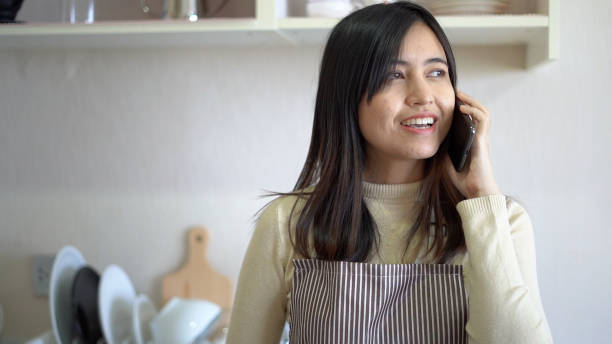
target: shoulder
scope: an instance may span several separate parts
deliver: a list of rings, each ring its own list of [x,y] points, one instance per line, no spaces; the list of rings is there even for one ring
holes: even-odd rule
[[[276,229],[275,234],[284,237],[288,234],[289,222],[294,225],[306,203],[309,193],[313,191],[314,187],[311,187],[288,194],[278,196],[267,204],[260,210],[259,215],[256,220],[256,232],[266,231],[267,232],[272,229]]]
[[[307,199],[303,196],[293,195],[282,195],[276,197],[262,208],[255,220],[255,228],[252,234],[249,247],[248,255],[261,262],[267,260],[273,266],[277,266],[279,276],[282,275],[286,285],[289,285],[293,274],[292,265],[291,261],[297,254],[294,249],[292,242],[293,233],[295,233],[295,224]]]
[[[281,221],[288,219],[291,214],[295,215],[299,215],[304,206],[305,205],[310,193],[314,190],[313,186],[307,188],[283,195],[278,196],[274,199],[264,206],[258,219],[258,221]]]

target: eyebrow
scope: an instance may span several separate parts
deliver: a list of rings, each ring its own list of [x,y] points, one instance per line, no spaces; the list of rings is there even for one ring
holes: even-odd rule
[[[430,58],[425,61],[424,65],[435,63],[442,63],[448,66],[448,64],[446,60],[442,58],[438,57],[432,57],[434,58]],[[409,65],[411,64],[406,61],[402,60],[397,60],[395,59],[391,61],[392,66],[393,65],[397,64],[404,65]]]

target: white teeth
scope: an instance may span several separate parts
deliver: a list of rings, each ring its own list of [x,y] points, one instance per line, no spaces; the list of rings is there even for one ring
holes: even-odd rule
[[[414,125],[432,125],[434,122],[434,118],[432,117],[428,117],[424,118],[415,118],[411,119],[401,122],[402,125],[409,125],[407,126]]]

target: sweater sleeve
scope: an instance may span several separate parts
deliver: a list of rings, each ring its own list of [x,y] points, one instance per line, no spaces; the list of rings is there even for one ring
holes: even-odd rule
[[[282,241],[278,216],[278,201],[273,201],[264,211],[258,220],[242,264],[231,314],[230,325],[226,344],[259,343],[265,344],[279,343],[286,317],[286,299],[287,291],[285,286],[283,257],[287,254]]]
[[[466,329],[470,343],[552,343],[553,341],[540,298],[536,269],[536,257],[533,231],[531,222],[525,210],[516,202],[509,200],[503,195],[493,195],[461,201],[457,206],[462,221],[468,254],[468,259],[464,267],[469,304],[469,316]]]

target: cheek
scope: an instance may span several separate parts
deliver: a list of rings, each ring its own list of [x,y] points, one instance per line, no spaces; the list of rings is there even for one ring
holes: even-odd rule
[[[444,85],[440,88],[438,92],[439,96],[438,101],[440,107],[444,114],[452,113],[454,108],[455,102],[456,97],[455,92],[451,84],[449,83]]]
[[[391,103],[385,99],[377,99],[375,96],[368,105],[364,100],[360,105],[358,118],[360,130],[366,138],[370,137],[378,132],[378,131],[385,130],[385,125],[387,124],[387,120],[392,112]]]
[[[438,101],[438,105],[442,113],[442,116],[444,120],[442,124],[443,133],[446,134],[449,129],[451,124],[454,111],[455,103],[455,95],[454,91],[452,87],[444,91],[444,96],[441,96]]]

